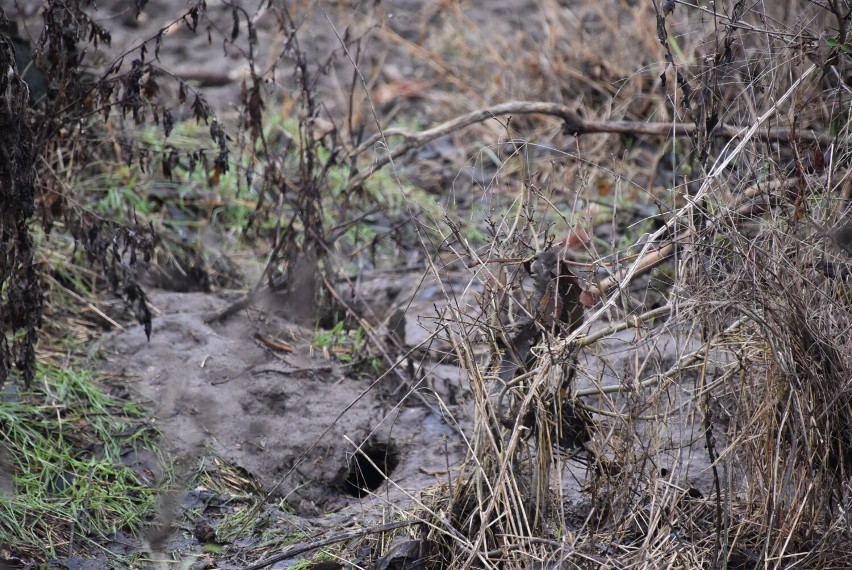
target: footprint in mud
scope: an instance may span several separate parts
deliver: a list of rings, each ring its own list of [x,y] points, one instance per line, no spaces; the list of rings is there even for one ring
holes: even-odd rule
[[[274,387],[264,386],[249,390],[240,400],[241,407],[246,414],[251,415],[265,414],[282,415],[286,414],[290,409],[289,404],[290,398],[288,394]]]

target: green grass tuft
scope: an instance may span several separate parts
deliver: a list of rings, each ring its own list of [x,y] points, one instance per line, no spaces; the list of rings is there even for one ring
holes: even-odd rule
[[[135,404],[110,398],[98,386],[91,372],[42,365],[37,374],[38,387],[6,397],[0,403],[0,429],[4,457],[2,479],[3,493],[0,497],[0,545],[12,546],[38,558],[59,556],[90,551],[118,530],[135,535],[157,506],[156,491],[120,460],[123,453],[132,449],[153,448],[154,432],[147,428],[138,429],[143,411]]]

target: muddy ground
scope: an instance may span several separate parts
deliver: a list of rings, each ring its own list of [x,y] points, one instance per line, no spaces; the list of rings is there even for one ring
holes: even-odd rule
[[[464,455],[464,443],[457,432],[460,426],[469,429],[471,414],[458,368],[425,359],[420,361],[414,382],[405,385],[394,374],[381,375],[368,363],[344,364],[325,347],[315,346],[315,330],[297,325],[267,305],[250,309],[221,324],[207,324],[204,319],[227,304],[214,295],[157,293],[150,300],[161,315],[155,321],[151,342],[137,326],[105,337],[98,347],[99,368],[130,379],[129,387],[152,408],[154,424],[166,435],[168,455],[189,466],[210,451],[250,473],[264,489],[274,489],[301,516],[317,516],[337,512],[365,493],[355,488],[351,461],[360,445],[368,450],[389,446],[388,473],[398,485],[409,492],[447,479],[447,469],[457,467]],[[383,486],[377,501],[399,504],[401,491]],[[277,341],[288,348],[278,351],[259,341],[260,337]],[[429,406],[411,394],[418,391]],[[385,457],[371,456],[377,463]],[[381,480],[369,484],[379,488]],[[408,327],[417,328],[417,319]]]
[[[194,466],[220,458],[246,476],[264,491],[274,491],[267,511],[282,534],[296,529],[345,528],[355,519],[364,524],[418,508],[421,494],[443,483],[451,485],[466,455],[474,424],[465,372],[450,363],[441,363],[440,350],[417,358],[416,380],[404,384],[391,375],[381,379],[374,373],[353,370],[315,345],[314,330],[293,324],[270,302],[240,313],[223,324],[206,324],[205,319],[228,304],[220,295],[160,292],[150,298],[158,313],[150,342],[139,325],[108,335],[96,346],[95,364],[128,389],[151,410],[150,423],[162,432],[162,453],[176,463],[178,473],[191,473]],[[693,346],[669,334],[636,343],[635,331],[625,331],[608,340],[604,354],[581,353],[581,389],[593,387],[592,377],[602,384],[624,382],[623,371],[648,359],[664,369]],[[686,414],[665,423],[637,427],[664,444],[667,453],[656,458],[658,468],[676,472],[681,483],[709,494],[711,480],[700,430]],[[407,310],[408,347],[429,336],[435,304],[446,301],[417,295]],[[583,491],[591,476],[583,463],[568,461],[559,485],[566,505],[579,510],[589,499]],[[163,545],[164,552],[189,554],[201,546],[200,537],[182,533]],[[262,336],[290,347],[287,351],[275,350],[257,340]],[[186,508],[198,505],[197,489],[182,499]],[[129,459],[149,468],[153,457],[133,457]],[[392,483],[372,471],[371,461],[386,472]],[[359,447],[370,457],[371,462],[357,461]],[[287,505],[290,515],[271,505]],[[253,541],[245,539],[240,546],[249,547]],[[366,473],[363,480],[356,475],[361,469]],[[688,399],[688,385],[680,396]]]
[[[91,362],[115,384],[124,386],[150,410],[150,423],[162,432],[162,455],[174,464],[185,482],[200,461],[212,466],[216,457],[273,496],[266,508],[271,527],[285,533],[366,523],[416,508],[422,490],[452,481],[466,455],[474,421],[467,379],[438,340],[410,356],[402,380],[393,373],[381,375],[386,363],[346,363],[333,353],[333,346],[318,346],[315,328],[298,324],[288,315],[286,304],[271,297],[221,323],[208,323],[208,317],[227,306],[253,284],[250,277],[230,292],[180,293],[153,289],[148,292],[155,316],[150,342],[138,325],[105,335],[90,350]],[[299,36],[310,61],[325,61],[329,53],[335,54],[316,91],[329,117],[341,116],[352,79],[351,61],[338,48],[336,33],[348,26],[363,37],[358,67],[369,77],[381,118],[406,117],[428,122],[449,118],[445,100],[436,95],[443,89],[468,90],[473,105],[477,104],[476,83],[489,81],[491,70],[483,68],[461,79],[454,70],[436,71],[435,63],[413,56],[451,14],[444,2],[402,0],[379,3],[324,3],[325,11],[307,2],[293,3],[294,16],[306,32]],[[394,310],[404,309],[406,319],[404,350],[391,355],[397,358],[431,336],[449,288],[460,294],[453,306],[475,310],[479,284],[467,287],[471,278],[424,283],[423,270],[365,279],[359,294],[370,301],[376,335],[383,336]],[[246,71],[240,47],[213,42],[179,24],[168,32],[159,55],[165,67],[200,86],[219,114],[233,114]],[[673,333],[646,339],[629,330],[616,335],[595,352],[582,353],[578,389],[626,381],[636,363],[652,360],[661,372],[694,347]],[[536,43],[544,16],[533,1],[465,2],[463,10],[473,34]],[[153,35],[183,11],[177,3],[149,1],[142,17],[135,21],[126,2],[99,2],[96,16],[114,35],[110,55]],[[681,481],[703,489],[708,485],[707,465],[692,418],[683,417],[680,423],[654,428],[654,437],[667,441],[670,452],[658,468],[682,471]],[[441,199],[459,208],[474,198],[455,194],[466,150],[443,138],[420,152],[406,173],[439,191],[452,186],[454,193]],[[279,56],[281,32],[258,0],[255,17],[261,38],[260,67],[267,70]],[[197,551],[210,537],[200,532],[168,534],[155,548],[175,558]],[[566,502],[582,504],[588,474],[584,465],[569,462],[561,484]],[[219,500],[202,489],[178,489],[182,511],[210,507]],[[275,81],[269,84],[270,98],[294,87],[286,56]],[[224,2],[210,1],[207,6],[214,26],[230,27],[231,12]],[[157,457],[127,457],[155,482],[163,469]],[[247,561],[251,539],[227,545],[227,559]],[[575,14],[592,33],[600,23],[600,14]],[[392,482],[371,473],[373,462],[384,470]],[[513,100],[516,88],[507,84],[502,100]],[[480,170],[478,182],[487,181],[490,174]],[[24,9],[34,20],[37,5]]]

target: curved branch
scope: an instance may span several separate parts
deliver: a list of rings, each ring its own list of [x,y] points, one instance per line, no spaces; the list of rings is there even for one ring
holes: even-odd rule
[[[675,123],[624,121],[585,121],[573,110],[561,104],[545,102],[514,101],[473,111],[421,132],[404,129],[388,129],[371,136],[350,153],[350,157],[357,157],[384,139],[400,137],[405,140],[394,149],[386,149],[386,154],[375,161],[369,168],[350,179],[345,191],[352,191],[366,181],[372,174],[407,153],[436,139],[458,130],[499,116],[534,114],[552,116],[562,119],[564,132],[575,136],[601,133],[660,136],[690,136],[699,128],[693,123]],[[712,129],[712,136],[732,139],[747,135],[772,142],[789,142],[791,134],[783,129],[743,127],[721,124]],[[795,134],[799,139],[826,145],[834,141],[834,137],[820,133],[804,132]]]

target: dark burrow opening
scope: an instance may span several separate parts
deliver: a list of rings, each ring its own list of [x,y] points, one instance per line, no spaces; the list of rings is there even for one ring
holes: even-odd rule
[[[393,441],[385,442],[368,441],[350,458],[343,486],[345,492],[355,497],[362,498],[378,488],[393,472],[399,464],[400,453]]]

